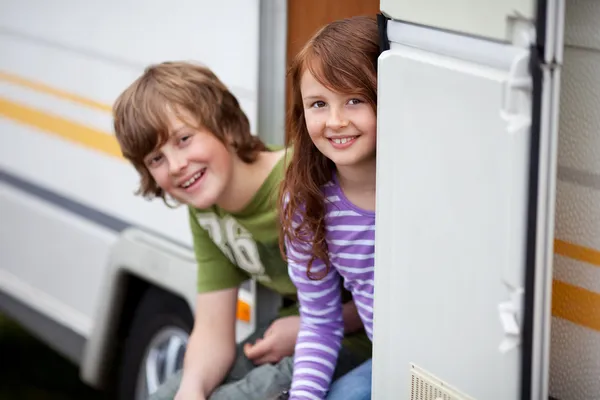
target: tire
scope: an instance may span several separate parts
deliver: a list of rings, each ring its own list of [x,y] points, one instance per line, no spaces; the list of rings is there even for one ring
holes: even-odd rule
[[[193,326],[193,317],[187,304],[181,299],[164,291],[152,287],[145,292],[137,307],[128,333],[124,343],[117,386],[117,396],[119,400],[146,400],[148,395],[147,387],[148,377],[146,373],[146,365],[153,365],[162,368],[149,368],[154,372],[152,382],[159,383],[150,385],[156,387],[165,382],[172,373],[181,368],[186,344]],[[176,359],[176,363],[171,363],[171,372],[167,371],[167,359],[171,360]],[[167,344],[171,344],[176,351],[167,352]]]

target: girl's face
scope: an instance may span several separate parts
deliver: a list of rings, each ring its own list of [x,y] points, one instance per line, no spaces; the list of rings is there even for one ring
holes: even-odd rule
[[[375,160],[376,146],[376,113],[364,97],[354,94],[344,94],[331,91],[316,80],[308,70],[303,73],[300,85],[306,124],[311,139],[320,152],[335,163],[337,167],[353,167]]]

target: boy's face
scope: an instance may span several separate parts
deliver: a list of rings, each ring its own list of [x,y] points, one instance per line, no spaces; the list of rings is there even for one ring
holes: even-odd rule
[[[358,95],[335,93],[316,80],[310,72],[306,71],[303,75],[301,81],[301,91],[303,102],[306,126],[311,139],[320,152],[333,161],[338,168],[344,166],[354,166],[366,161],[371,161],[375,159],[376,143],[376,115],[370,104],[362,97]]]
[[[231,179],[233,156],[225,145],[212,133],[194,128],[177,118],[174,114],[170,113],[169,119],[170,137],[164,145],[146,156],[144,162],[155,181],[165,192],[180,202],[202,209],[210,207],[217,203],[227,187]]]

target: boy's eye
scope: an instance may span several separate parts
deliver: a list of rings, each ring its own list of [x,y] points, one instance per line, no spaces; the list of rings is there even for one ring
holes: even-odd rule
[[[149,157],[146,162],[148,166],[154,166],[158,164],[162,159],[162,155],[156,155]]]
[[[184,145],[190,142],[191,139],[193,135],[191,134],[187,134],[180,136],[178,139],[178,144],[180,145]]]
[[[354,98],[354,99],[349,100],[348,103],[351,105],[356,105],[362,103],[363,101],[359,99]]]
[[[312,102],[311,108],[321,108],[325,106],[326,104],[325,102],[321,101],[317,101],[313,103]]]

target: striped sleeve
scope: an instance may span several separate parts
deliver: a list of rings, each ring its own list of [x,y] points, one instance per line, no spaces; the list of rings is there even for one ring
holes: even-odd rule
[[[306,399],[315,400],[325,399],[328,391],[336,364],[344,332],[340,291],[341,278],[335,268],[331,268],[327,275],[319,280],[310,280],[307,276],[307,264],[310,258],[310,248],[286,240],[289,274],[297,289],[300,306],[301,325],[295,349],[293,377],[290,398],[294,400]],[[315,259],[311,267],[311,272],[318,273],[325,270],[324,262]]]

